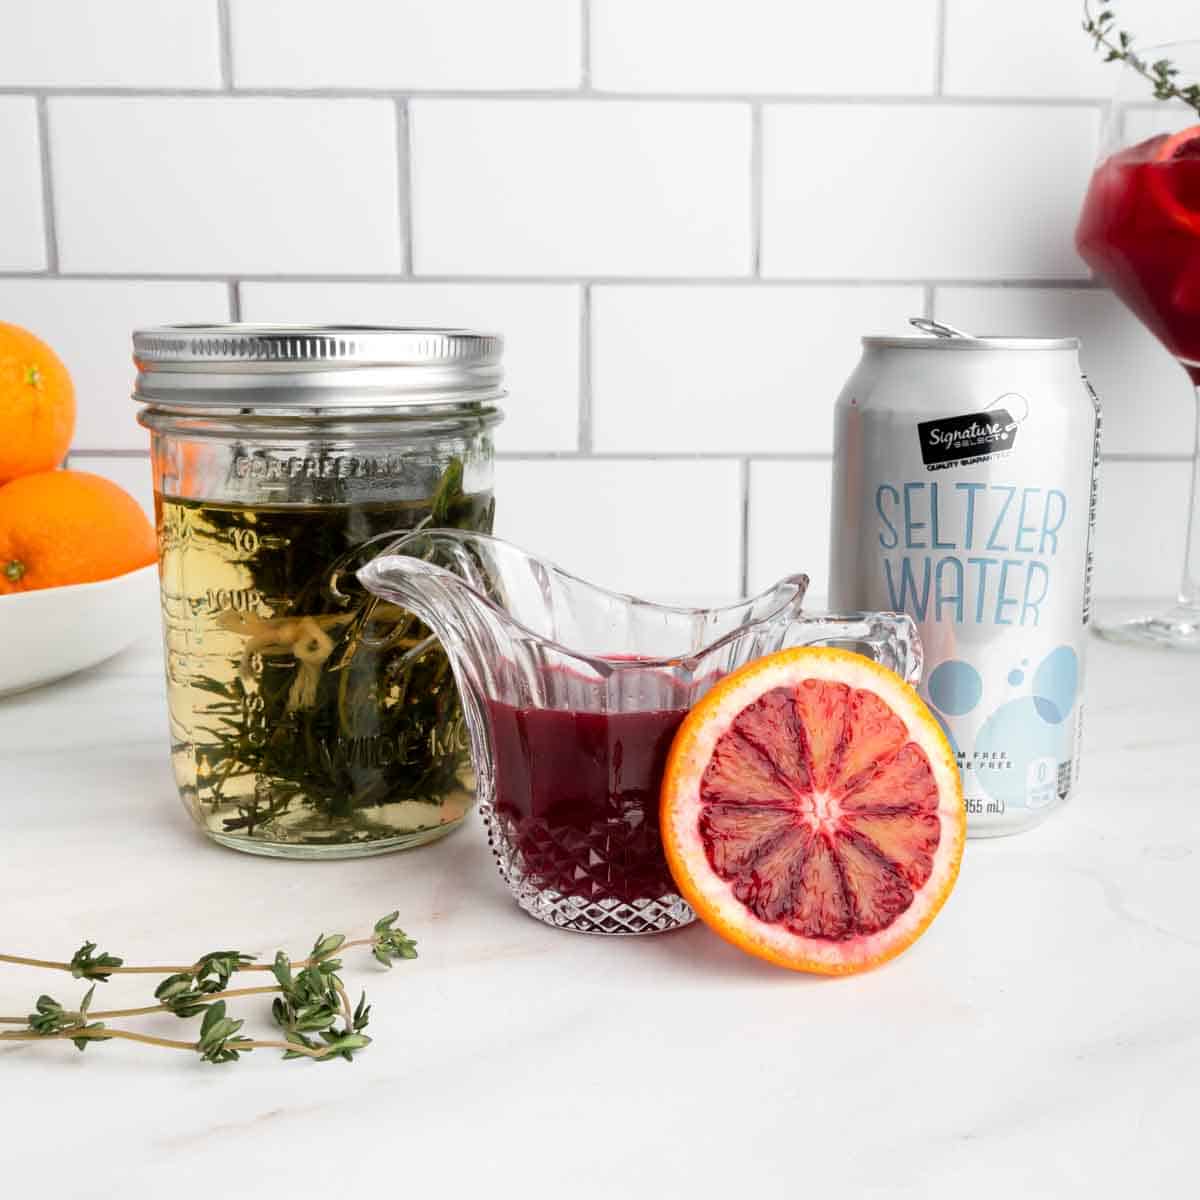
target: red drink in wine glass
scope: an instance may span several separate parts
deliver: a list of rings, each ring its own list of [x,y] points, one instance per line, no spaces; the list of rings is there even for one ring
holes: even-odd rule
[[[1115,293],[1183,364],[1195,382],[1200,383],[1200,125],[1172,135],[1160,134],[1114,154],[1096,168],[1083,208],[1076,236],[1079,253]]]
[[[1076,234],[1078,253],[1182,365],[1196,388],[1200,390],[1200,122],[1200,113],[1175,99],[1154,101],[1153,96],[1164,89],[1150,77],[1161,67],[1176,97],[1195,94],[1185,85],[1200,81],[1200,40],[1151,48],[1125,60],[1114,100],[1110,105],[1101,155],[1085,199]],[[1176,603],[1159,614],[1095,627],[1105,638],[1139,644],[1200,652],[1200,439],[1195,446],[1183,575]]]

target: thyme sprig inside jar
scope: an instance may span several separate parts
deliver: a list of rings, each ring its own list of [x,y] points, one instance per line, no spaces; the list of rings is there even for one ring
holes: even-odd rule
[[[406,612],[369,596],[355,578],[356,569],[403,534],[425,526],[491,531],[493,512],[493,433],[503,395],[500,338],[463,330],[229,325],[160,327],[134,333],[139,420],[151,430],[172,762],[181,798],[202,830],[223,845],[262,854],[312,858],[356,856],[412,846],[438,838],[461,822],[473,800],[474,783],[460,704],[446,657],[427,629]]]

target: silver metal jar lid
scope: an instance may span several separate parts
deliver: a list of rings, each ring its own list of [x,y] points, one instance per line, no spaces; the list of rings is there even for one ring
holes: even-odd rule
[[[862,338],[863,347],[948,350],[957,351],[984,350],[1079,350],[1080,340],[1074,337],[1050,338],[975,336],[950,325],[925,318],[911,318],[909,323],[929,336],[867,336]]]
[[[221,324],[160,326],[133,332],[134,360],[138,370],[133,399],[153,407],[188,413],[240,412],[291,415],[312,415],[472,406],[503,398],[502,339],[497,335],[459,329],[356,326]]]

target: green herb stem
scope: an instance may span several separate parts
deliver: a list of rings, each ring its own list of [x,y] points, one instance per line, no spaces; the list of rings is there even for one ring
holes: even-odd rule
[[[24,1031],[0,1033],[0,1041],[40,1041],[69,1039],[106,1040],[111,1038],[134,1041],[166,1048],[185,1050],[196,1052],[198,1043],[163,1038],[131,1031],[105,1028],[101,1030],[69,1029],[48,1033],[41,1033]]]
[[[1115,13],[1106,5],[1093,17],[1091,0],[1084,0],[1084,19],[1081,27],[1092,38],[1095,48],[1106,50],[1105,62],[1119,61],[1125,63],[1151,84],[1155,98],[1161,100],[1178,100],[1189,106],[1200,115],[1200,84],[1193,83],[1180,87],[1176,80],[1180,72],[1169,59],[1158,59],[1150,64],[1133,49],[1134,37],[1128,31],[1115,29]]]
[[[116,1039],[132,1041],[164,1048],[198,1052],[199,1043],[159,1037],[128,1030],[105,1028],[100,1030],[71,1029],[45,1034],[30,1032],[0,1032],[0,1041],[90,1040],[103,1040]],[[293,1043],[271,1040],[248,1039],[238,1043],[238,1049],[247,1051],[255,1049],[277,1049],[314,1058],[320,1058],[335,1052],[333,1046],[309,1048]]]
[[[105,967],[105,974],[169,974],[195,971],[197,963],[190,966],[133,966]],[[73,973],[74,969],[72,963],[37,959],[0,953],[0,962],[56,970]]]
[[[348,995],[340,980],[334,977],[334,985],[342,1003],[342,1012],[348,1029],[353,1027],[354,1021],[354,1012]]]
[[[186,965],[156,965],[105,967],[105,974],[151,974],[156,975],[193,974],[202,966],[201,961]],[[0,962],[62,971],[73,973],[72,963],[37,959],[4,954],[0,954]],[[245,963],[235,967],[236,972],[269,972],[273,970],[272,965],[257,963]],[[373,937],[351,940],[342,943],[340,950],[361,946],[376,946],[379,940]],[[314,958],[307,958],[293,963],[293,968],[302,969],[314,965],[321,960]],[[268,991],[273,989],[255,989]]]
[[[86,1014],[90,1019],[99,1020],[164,1013],[171,1014],[173,1010],[168,1004],[159,1003],[152,1005],[122,1009],[98,1011]],[[205,1004],[221,1000],[253,995],[279,993],[282,989],[277,986],[263,986],[226,990],[214,993],[206,993],[203,998]],[[29,1019],[25,1017],[0,1017],[0,1024],[11,1024],[26,1025]],[[84,1014],[67,1012],[63,1016],[81,1018]]]
[[[17,965],[22,965],[41,968],[60,970],[70,972],[72,966],[68,963],[44,960],[4,954],[0,954],[0,962],[5,962]]]

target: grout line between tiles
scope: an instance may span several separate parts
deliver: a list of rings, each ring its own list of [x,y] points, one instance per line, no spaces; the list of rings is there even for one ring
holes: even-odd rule
[[[758,452],[754,453],[712,452],[655,452],[501,451],[496,454],[497,460],[516,463],[525,462],[572,461],[583,462],[635,462],[656,461],[679,462],[736,462],[745,469],[744,487],[748,487],[750,465],[757,462],[828,463],[832,456],[830,452]],[[1190,463],[1192,457],[1185,453],[1168,452],[1156,453],[1110,452],[1101,454],[1101,462],[1134,464]],[[142,458],[149,454],[148,449],[71,447],[70,457]],[[748,492],[744,491],[743,505],[748,509]]]
[[[262,87],[253,88],[153,87],[44,87],[0,84],[0,95],[15,95],[93,99],[138,97],[147,99],[192,98],[224,98],[228,93],[243,99],[409,99],[501,101],[538,100],[610,103],[635,102],[731,105],[748,102],[777,105],[822,106],[1000,107],[1029,109],[1066,108],[1102,110],[1109,100],[1103,96],[1031,96],[912,93],[840,93],[712,92],[598,91],[593,88],[501,89],[419,89],[332,87],[310,88]]]
[[[761,103],[753,103],[750,110],[751,124],[751,140],[750,161],[752,274],[756,279],[762,276],[763,194],[763,111]]]
[[[1083,290],[1103,290],[1103,285],[1088,277],[1070,278],[868,278],[772,276],[650,276],[628,275],[463,274],[383,272],[370,274],[354,273],[317,274],[276,272],[86,272],[58,271],[58,277],[65,280],[123,282],[153,282],[167,280],[177,282],[269,282],[299,284],[360,283],[405,283],[496,285],[557,285],[679,287],[892,288],[932,287],[937,288]],[[44,278],[46,270],[0,270],[0,279]]]
[[[48,105],[45,96],[36,99],[36,118],[40,159],[46,266],[42,274],[57,275],[59,271],[58,239],[50,137]]]
[[[580,0],[580,91],[584,93],[592,93],[591,28],[591,0]]]
[[[502,450],[497,452],[497,459],[510,462],[582,461],[635,462],[655,461],[678,462],[730,462],[751,464],[760,462],[827,463],[832,459],[832,451],[762,451],[728,450],[713,451],[619,450],[602,451],[582,450],[556,450],[540,451]],[[1101,462],[1158,463],[1191,463],[1191,454],[1184,452],[1127,452],[1115,451],[1101,453]],[[829,399],[831,407],[835,398],[832,394]]]
[[[741,451],[602,451],[499,451],[496,458],[508,461],[635,461],[674,461],[692,462],[696,461],[733,462],[771,460],[827,462],[831,456],[830,452],[760,453]]]
[[[410,110],[407,100],[396,100],[396,117],[397,193],[399,232],[405,277],[411,277],[414,269],[413,249],[414,245],[412,165],[412,146],[410,124]]]
[[[233,55],[233,40],[229,0],[217,0],[217,19],[219,46],[219,66],[222,92],[231,92],[234,88]]]
[[[241,300],[240,283],[234,279],[227,283],[229,311],[229,318],[233,323],[242,321],[241,310]]]
[[[746,597],[749,593],[750,525],[751,515],[750,459],[744,458],[740,461],[739,472],[739,481],[741,493],[739,586],[741,595]]]
[[[923,311],[922,315],[929,320],[935,319],[935,289],[932,285],[926,284],[923,289]]]
[[[737,462],[743,469],[743,505],[748,509],[749,468],[755,462],[828,463],[832,457],[831,452],[710,452],[618,451],[594,452],[570,451],[498,451],[496,459],[508,462],[590,461],[621,462],[665,461],[670,462]],[[1101,462],[1134,464],[1190,463],[1191,455],[1179,452],[1107,452],[1101,454]],[[76,447],[70,449],[70,457],[143,457],[149,453],[148,449]]]
[[[579,336],[579,409],[578,448],[581,453],[591,455],[593,446],[592,305],[591,287],[585,284],[581,289]]]
[[[948,15],[948,0],[937,0],[935,19],[934,58],[934,95],[940,97],[944,95],[946,42],[946,35]]]

